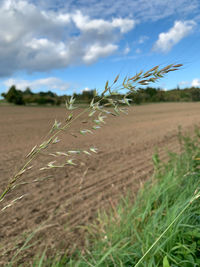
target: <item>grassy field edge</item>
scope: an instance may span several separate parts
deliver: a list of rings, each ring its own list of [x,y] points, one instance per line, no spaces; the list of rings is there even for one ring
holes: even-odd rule
[[[199,206],[200,202],[199,198],[200,158],[200,131],[196,128],[194,137],[178,135],[182,148],[182,154],[169,153],[169,159],[167,163],[161,162],[158,154],[154,154],[153,159],[155,169],[154,174],[150,180],[144,184],[138,193],[137,197],[133,200],[130,191],[126,198],[123,198],[117,206],[112,206],[108,212],[99,212],[97,221],[87,227],[87,231],[86,244],[81,252],[77,251],[70,257],[65,256],[60,259],[49,260],[45,260],[44,254],[39,260],[35,262],[35,266],[50,266],[54,267],[71,266],[83,267],[88,266],[146,266],[150,267],[156,266],[171,267],[180,266],[187,267],[200,265],[200,210]]]

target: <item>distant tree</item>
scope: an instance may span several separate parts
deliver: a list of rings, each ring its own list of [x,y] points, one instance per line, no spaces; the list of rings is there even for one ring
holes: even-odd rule
[[[158,89],[157,92],[156,98],[156,102],[165,102],[166,100],[165,93],[166,92],[160,89]]]
[[[129,96],[132,100],[133,102],[131,103],[137,104],[141,104],[143,101],[142,94],[138,91],[136,91]]]
[[[37,98],[36,103],[40,105],[44,105],[48,103],[47,102],[46,98],[41,96],[42,97]]]
[[[91,90],[87,91],[85,90],[80,94],[74,93],[74,97],[75,97],[77,101],[81,102],[88,103],[92,100],[95,94],[95,90]]]
[[[192,101],[200,101],[200,88],[192,87],[191,90]]]
[[[54,93],[50,91],[48,91],[47,94],[49,97],[55,97],[58,96]]]
[[[23,94],[28,95],[33,95],[33,94],[30,88],[28,86],[23,93]]]
[[[157,89],[151,87],[147,87],[145,90],[145,93],[149,95],[151,99],[157,94]]]
[[[22,92],[19,90],[17,90],[15,85],[12,85],[8,91],[5,95],[6,96],[4,96],[7,101],[11,103],[13,103],[17,105],[23,105],[24,103]]]
[[[85,91],[85,89],[82,93],[82,100],[87,101],[85,102],[90,102],[94,96],[94,91],[93,90]]]
[[[56,94],[50,91],[46,92],[39,92],[39,95],[42,97],[56,97]]]
[[[63,100],[59,97],[58,96],[55,100],[55,105],[59,106],[60,104],[61,106],[62,101]]]

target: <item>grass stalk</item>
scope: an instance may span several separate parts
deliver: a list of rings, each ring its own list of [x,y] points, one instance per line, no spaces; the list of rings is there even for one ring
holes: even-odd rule
[[[195,194],[195,196],[191,198],[191,199],[187,204],[180,212],[176,217],[168,226],[156,240],[149,248],[145,253],[135,265],[134,267],[138,267],[142,262],[147,255],[157,244],[161,239],[174,224],[179,218],[188,208],[194,201],[200,197],[200,196],[199,192],[198,194]]]
[[[72,123],[86,112],[91,111],[88,117],[93,117],[94,113],[98,110],[98,119],[94,120],[98,125],[93,127],[93,129],[98,129],[100,124],[104,123],[104,116],[100,115],[103,113],[110,114],[116,116],[120,114],[120,112],[124,112],[123,108],[120,108],[120,105],[130,105],[128,95],[136,90],[136,85],[147,85],[150,83],[154,83],[168,73],[172,71],[178,70],[183,64],[171,64],[161,69],[157,66],[145,72],[141,71],[137,74],[132,77],[125,77],[125,78],[120,86],[115,86],[119,78],[119,75],[115,78],[112,84],[110,86],[108,81],[106,82],[105,87],[103,91],[100,95],[100,97],[94,96],[88,108],[86,108],[81,112],[73,119],[73,113],[69,115],[67,119],[66,118],[67,123],[63,127],[59,127],[60,123],[55,122],[55,123],[51,130],[57,130],[48,140],[43,142],[38,148],[34,147],[28,155],[29,159],[25,163],[21,169],[15,174],[6,187],[0,195],[0,203],[8,193],[13,190],[15,186],[17,181],[21,178],[26,171],[31,162],[39,155],[42,150],[47,148],[49,145],[58,142],[54,139],[60,134],[60,132],[65,130],[70,127]],[[66,102],[66,108],[71,111],[77,107],[74,107],[75,98],[73,96],[68,100]],[[116,97],[121,90],[125,91],[123,98],[118,99]],[[113,112],[110,112],[105,109],[109,106],[113,108]],[[82,134],[90,132],[92,131],[88,129],[82,132]],[[68,159],[68,164],[73,165],[72,161]],[[58,167],[50,164],[50,168]],[[65,163],[63,167],[66,165]]]

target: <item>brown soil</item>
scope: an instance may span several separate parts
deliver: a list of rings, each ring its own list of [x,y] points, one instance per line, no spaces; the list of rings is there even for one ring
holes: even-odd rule
[[[143,181],[152,175],[153,169],[152,156],[157,146],[162,159],[167,159],[167,150],[178,152],[180,148],[177,137],[178,128],[179,124],[184,131],[192,131],[195,125],[200,125],[200,103],[171,103],[169,104],[156,104],[134,107],[130,108],[129,115],[108,118],[104,127],[92,134],[75,137],[67,133],[61,136],[62,141],[47,151],[38,159],[34,161],[34,168],[25,174],[22,181],[30,182],[39,177],[53,175],[53,177],[39,183],[31,183],[18,187],[2,201],[1,208],[9,204],[12,200],[25,194],[25,196],[10,207],[1,212],[0,227],[0,265],[2,266],[11,259],[18,249],[23,246],[29,234],[35,232],[34,236],[30,243],[38,241],[34,246],[21,252],[23,266],[28,266],[35,254],[46,248],[49,253],[56,253],[56,249],[62,252],[71,251],[84,243],[84,226],[96,216],[97,209],[110,207],[127,191],[136,192]],[[25,156],[36,144],[40,144],[56,119],[62,121],[67,112],[62,108],[0,106],[0,189],[3,190],[11,177],[22,165],[26,161]],[[42,165],[56,159],[47,154],[54,151],[66,151],[72,149],[87,149],[92,146],[98,147],[99,153],[92,156],[80,156],[76,167],[67,167],[50,171],[37,171]],[[87,121],[88,117],[84,115],[71,125],[70,131],[77,134],[78,129],[87,128]]]

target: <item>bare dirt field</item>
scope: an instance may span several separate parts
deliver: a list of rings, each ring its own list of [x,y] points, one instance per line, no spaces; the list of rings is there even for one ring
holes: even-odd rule
[[[27,264],[34,254],[46,248],[51,254],[55,253],[56,249],[62,252],[70,251],[84,244],[84,226],[96,216],[97,211],[101,208],[113,207],[118,199],[127,192],[136,192],[142,182],[152,175],[153,169],[152,156],[157,146],[162,159],[166,159],[168,150],[178,152],[180,148],[177,136],[179,124],[184,131],[193,131],[195,125],[200,126],[200,103],[167,103],[165,104],[155,104],[131,107],[128,115],[108,118],[104,127],[92,134],[82,136],[77,134],[78,130],[87,128],[87,116],[85,115],[72,124],[69,132],[61,135],[62,140],[47,152],[46,150],[41,157],[34,161],[33,168],[25,174],[23,182],[29,182],[40,177],[53,176],[39,183],[30,183],[18,187],[0,203],[1,209],[15,198],[26,195],[10,207],[1,212],[0,227],[0,266],[9,261],[21,246],[26,247],[25,241],[30,233],[36,233],[30,243],[37,242],[33,247],[21,251],[22,259]],[[0,187],[1,193],[11,177],[25,162],[27,153],[37,144],[41,143],[53,124],[55,119],[62,122],[66,115],[65,108],[0,106]],[[99,152],[91,156],[81,156],[76,167],[69,166],[51,171],[39,171],[38,169],[46,163],[55,159],[48,154],[56,150],[65,152],[72,149],[87,149],[92,146],[97,147]],[[69,133],[75,134],[76,138]]]

